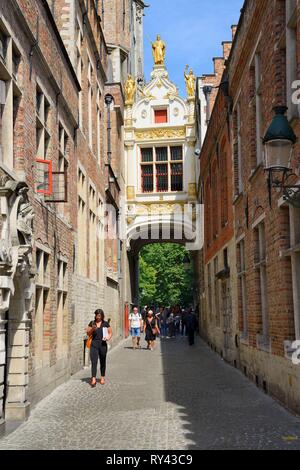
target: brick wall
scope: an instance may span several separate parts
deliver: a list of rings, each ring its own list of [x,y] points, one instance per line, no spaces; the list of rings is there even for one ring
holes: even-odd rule
[[[286,355],[285,342],[295,340],[295,317],[300,314],[294,310],[294,296],[299,295],[293,287],[291,257],[283,255],[291,246],[290,236],[291,230],[289,204],[282,204],[282,193],[272,190],[272,208],[269,203],[267,176],[264,171],[263,156],[260,152],[258,125],[260,125],[260,136],[263,137],[272,120],[274,105],[286,105],[287,98],[285,22],[285,1],[250,0],[245,2],[238,28],[234,30],[234,41],[226,65],[225,76],[229,81],[229,94],[232,100],[230,113],[224,118],[228,109],[220,92],[217,96],[201,157],[202,179],[207,188],[218,180],[211,176],[215,157],[215,141],[220,142],[226,135],[228,156],[227,175],[228,179],[229,211],[228,224],[219,233],[218,237],[213,241],[213,230],[206,226],[205,255],[205,265],[220,255],[220,249],[228,243],[236,252],[235,256],[238,261],[240,254],[237,244],[243,239],[245,250],[246,315],[248,327],[245,332],[241,293],[241,280],[238,279],[233,256],[231,266],[231,293],[237,330],[232,329],[236,346],[233,359],[248,376],[262,384],[276,397],[295,410],[299,410],[300,376],[299,370]],[[223,339],[209,315],[210,304],[206,302],[204,335],[212,345],[219,345]],[[214,216],[220,217],[219,208],[214,207],[212,196],[214,190],[221,191],[219,186],[203,192],[206,208],[206,223],[211,223]],[[261,264],[259,260],[258,232],[260,223],[264,223],[265,251],[265,261]],[[241,111],[241,157],[238,159],[237,112],[238,104]],[[297,142],[292,163],[293,170],[298,167],[300,147]],[[295,133],[299,134],[299,116],[291,122]],[[297,31],[300,31],[300,13],[297,9]],[[261,342],[263,329],[267,332]],[[208,295],[208,285],[206,280],[206,298]],[[257,79],[261,79],[258,91]],[[297,60],[299,70],[299,52]]]

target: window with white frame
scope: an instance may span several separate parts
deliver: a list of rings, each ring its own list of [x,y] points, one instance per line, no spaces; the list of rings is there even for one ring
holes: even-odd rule
[[[35,359],[35,364],[37,368],[43,365],[44,334],[44,318],[48,311],[50,299],[50,254],[39,247],[36,251],[36,285],[35,308],[35,353],[34,351]]]
[[[58,259],[57,264],[57,353],[58,357],[59,357],[67,353],[68,335],[68,266],[67,262],[60,259]]]
[[[98,203],[98,279],[101,286],[104,282],[105,255],[105,229],[104,225],[105,221],[104,210],[104,203],[99,198]]]
[[[84,277],[87,277],[87,228],[88,224],[87,205],[87,184],[86,177],[81,169],[79,167],[78,172],[78,179],[77,183],[78,193],[78,249],[77,266],[78,274]]]
[[[0,19],[0,161],[3,161],[10,169],[14,169],[14,126],[17,118],[22,92],[20,86],[21,53],[19,51],[16,44]]]
[[[143,193],[162,192],[178,192],[183,191],[183,146],[163,146],[161,147],[155,147],[141,148],[141,188]]]
[[[83,35],[79,24],[77,20],[76,27],[75,39],[76,43],[76,51],[77,73],[77,77],[80,84],[82,86],[83,63],[82,56]],[[80,91],[79,94],[79,126],[82,130],[83,118],[83,98],[82,91]]]
[[[88,69],[88,139],[90,147],[93,151],[93,111],[92,113],[93,107],[93,70],[91,62],[89,60]]]
[[[238,280],[239,308],[240,316],[242,320],[242,334],[245,338],[248,334],[248,321],[247,298],[247,292],[246,271],[246,267],[245,244],[245,240],[241,240],[237,245],[238,257]]]
[[[256,226],[254,230],[255,252],[255,268],[258,274],[258,280],[259,302],[260,308],[261,326],[261,330],[258,336],[258,342],[260,346],[268,346],[269,340],[269,327],[268,304],[268,289],[267,280],[266,257],[266,248],[265,225],[263,221]]]
[[[49,157],[50,143],[51,136],[49,131],[50,123],[50,104],[44,93],[38,84],[36,87],[36,176],[36,189],[39,194],[49,195],[52,194],[52,163]]]
[[[97,159],[100,166],[101,162],[101,92],[99,86],[97,86],[97,98],[96,102],[97,110],[97,118],[96,116],[97,122]]]
[[[243,192],[243,168],[242,161],[243,163],[242,154],[242,131],[241,106],[239,102],[237,105],[236,115],[237,123],[237,154],[238,176],[238,192],[239,194]]]
[[[218,257],[217,256],[214,260],[214,305],[216,322],[216,326],[219,327],[221,326],[220,304],[220,282],[217,276],[219,269]]]
[[[98,280],[98,267],[97,244],[97,204],[96,191],[91,185],[89,188],[89,276],[91,280],[96,281]]]
[[[254,55],[252,65],[252,69],[254,84],[255,109],[256,136],[256,164],[259,165],[263,161],[262,132],[262,102],[261,87],[262,81],[261,60],[261,56],[259,50],[257,50]]]
[[[208,291],[208,300],[209,316],[211,322],[212,320],[212,313],[213,307],[212,294],[213,296],[212,287],[212,273],[211,264],[208,264],[207,269],[207,273]]]
[[[295,333],[295,339],[300,341],[300,208],[290,206],[290,237],[291,249],[289,250],[291,257],[292,268],[293,290],[294,313]]]

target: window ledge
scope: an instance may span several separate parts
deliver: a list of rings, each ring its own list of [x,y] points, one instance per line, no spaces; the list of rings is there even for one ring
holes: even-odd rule
[[[257,348],[262,351],[269,353],[271,353],[271,344],[270,337],[265,335],[257,334],[256,340],[257,338]]]
[[[242,345],[249,346],[249,334],[244,332],[241,332],[240,335],[240,342]]]
[[[2,58],[0,58],[0,79],[6,81],[10,80],[12,78],[6,65]]]
[[[300,252],[300,243],[292,247],[286,250],[285,250],[281,253],[282,257],[288,257],[292,256],[292,254]]]
[[[241,192],[235,196],[233,201],[233,205],[235,205],[239,203],[241,201],[244,194],[245,193]]]
[[[22,95],[22,91],[19,85],[17,80],[14,79],[13,82],[13,93],[15,97],[21,97]]]
[[[262,162],[257,165],[257,166],[254,170],[253,169],[249,178],[249,182],[252,183],[260,173],[260,170],[263,169],[263,162]]]

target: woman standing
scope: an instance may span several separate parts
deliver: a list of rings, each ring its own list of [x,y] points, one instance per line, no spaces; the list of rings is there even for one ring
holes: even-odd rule
[[[157,335],[161,333],[159,329],[157,320],[154,316],[154,314],[152,310],[150,310],[147,315],[147,318],[145,323],[144,330],[146,335],[145,338],[148,344],[147,349],[149,349],[153,351],[155,347],[155,343]]]
[[[95,313],[95,321],[90,323],[87,329],[87,335],[93,338],[92,339],[90,354],[92,366],[92,378],[90,384],[92,388],[96,387],[97,379],[96,380],[97,371],[98,359],[100,359],[100,363],[101,375],[100,384],[105,385],[106,361],[107,352],[108,348],[107,343],[112,337],[112,329],[107,321],[105,323],[105,317],[104,313],[102,309],[98,309]]]

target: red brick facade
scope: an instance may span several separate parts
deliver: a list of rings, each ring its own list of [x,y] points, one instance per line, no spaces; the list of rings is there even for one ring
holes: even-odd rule
[[[290,407],[299,411],[300,407],[299,395],[300,383],[299,366],[293,365],[290,346],[295,339],[299,339],[299,287],[296,280],[299,275],[299,259],[296,245],[299,241],[300,210],[284,202],[280,192],[272,190],[272,207],[270,207],[266,174],[264,170],[264,149],[261,141],[273,119],[273,106],[289,104],[292,91],[289,87],[288,77],[291,60],[297,61],[295,80],[299,76],[300,58],[299,54],[300,10],[296,2],[257,0],[247,0],[244,5],[241,17],[222,79],[228,82],[229,93],[219,90],[211,118],[201,156],[203,195],[206,213],[205,247],[205,270],[226,245],[230,252],[230,300],[233,307],[230,313],[233,317],[231,339],[234,346],[233,353],[229,360],[237,365],[251,378]],[[225,338],[216,325],[213,317],[204,326],[204,333],[213,347],[223,354]],[[287,24],[292,26],[297,38],[297,52],[293,58],[289,52],[289,39],[287,35]],[[226,204],[221,178],[228,190],[228,223],[224,225],[226,215],[222,221],[222,205]],[[299,136],[299,116],[297,108],[292,117],[290,108],[288,112],[294,132]],[[296,174],[299,166],[299,143],[297,143],[293,155],[292,167]],[[206,299],[211,295],[215,303],[215,294],[209,293],[213,278],[205,282]],[[210,303],[207,299],[204,309],[203,317],[209,316]],[[217,164],[217,155],[221,156],[222,163]],[[222,141],[226,151],[222,152]]]
[[[0,38],[1,42],[0,75],[1,83],[11,84],[11,94],[6,94],[0,119],[1,177],[6,174],[16,182],[25,182],[29,189],[29,200],[34,209],[33,232],[32,274],[33,284],[32,309],[28,312],[30,324],[28,349],[20,359],[27,364],[25,390],[8,390],[8,385],[4,384],[5,393],[20,394],[24,408],[29,401],[35,403],[82,366],[84,362],[85,330],[96,308],[104,308],[114,330],[114,341],[118,341],[123,333],[124,290],[119,278],[120,265],[126,267],[126,249],[120,253],[120,240],[102,240],[97,236],[100,224],[105,235],[104,205],[107,201],[118,208],[125,193],[124,182],[123,116],[124,110],[123,78],[126,78],[132,31],[130,24],[131,1],[124,2],[124,11],[117,8],[119,2],[101,2],[77,0],[73,2],[62,0],[52,2],[33,0],[15,0],[1,3]],[[47,197],[37,193],[41,179],[37,159],[50,161],[54,172],[66,173],[67,193],[63,196],[64,202],[47,202]],[[124,48],[121,59],[122,76],[115,73],[116,57],[111,61],[109,54],[115,47]],[[108,111],[105,101],[106,94],[112,94],[114,102],[111,108],[111,130],[108,129]],[[57,177],[54,173],[52,200],[58,200]],[[111,161],[109,162],[108,135],[111,131]],[[0,345],[0,354],[5,341],[3,334]],[[2,414],[2,396],[0,396],[0,422]],[[0,229],[5,221],[1,214]],[[8,312],[8,331],[11,326]],[[64,184],[58,188],[63,194]]]

